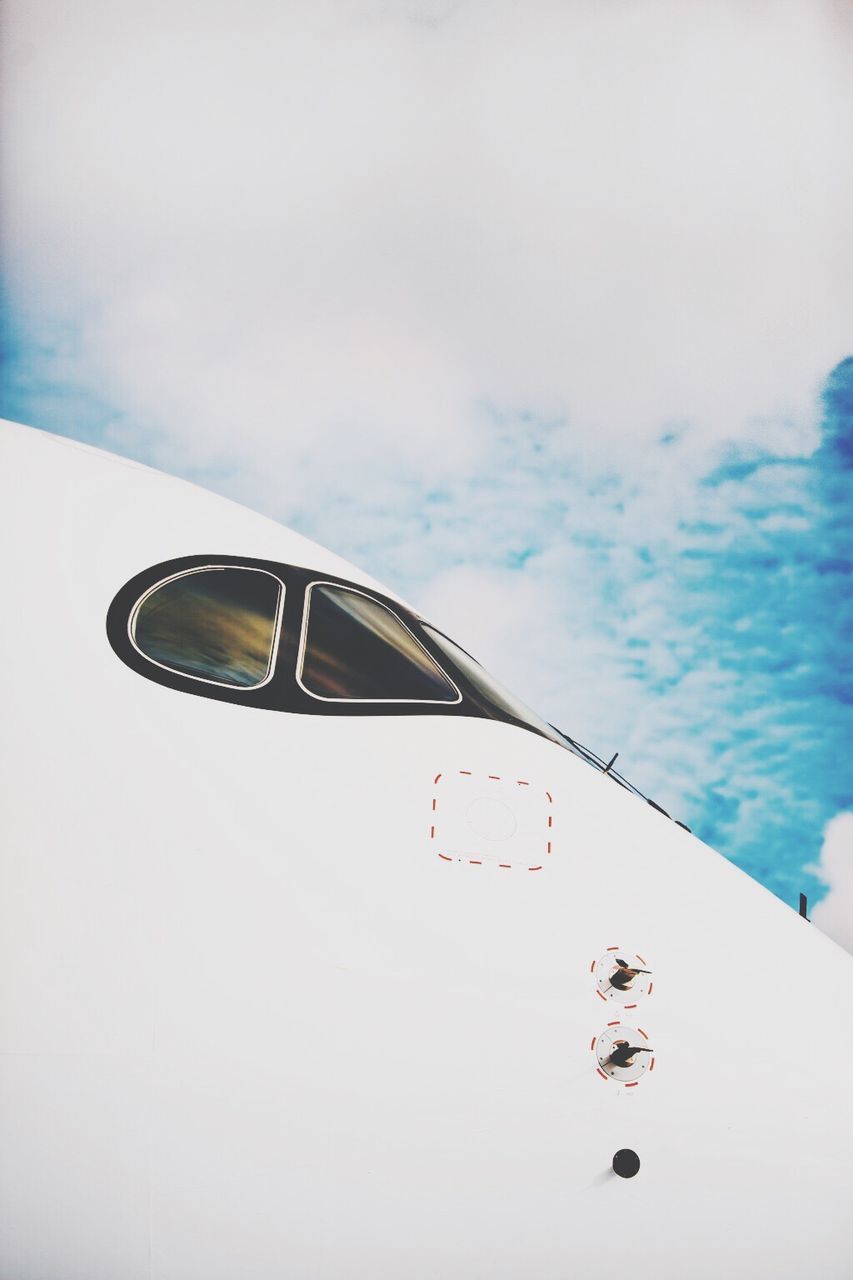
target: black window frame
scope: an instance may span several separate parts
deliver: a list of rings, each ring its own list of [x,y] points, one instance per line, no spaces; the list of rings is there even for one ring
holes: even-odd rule
[[[139,572],[119,589],[109,608],[106,621],[107,639],[118,658],[129,668],[147,680],[175,691],[239,705],[292,714],[337,717],[384,718],[430,716],[474,718],[507,724],[552,742],[532,724],[513,718],[483,696],[447,658],[424,628],[432,625],[397,600],[365,584],[314,569],[254,557],[210,554],[179,557],[153,565]],[[263,569],[284,584],[276,658],[270,678],[263,685],[243,688],[215,685],[156,665],[131,644],[128,632],[129,619],[142,596],[160,582],[189,570],[217,566]],[[459,702],[400,701],[327,701],[302,689],[296,679],[308,587],[317,581],[363,593],[391,611],[413,635],[460,694]]]
[[[106,621],[107,640],[117,657],[135,673],[154,683],[176,691],[235,704],[288,713],[336,716],[379,716],[464,715],[492,719],[477,708],[438,650],[423,633],[420,618],[398,601],[362,583],[317,570],[254,557],[212,554],[179,557],[152,565],[133,576],[119,589],[110,605]],[[219,685],[163,667],[142,654],[129,637],[130,621],[140,601],[158,585],[189,572],[211,568],[233,567],[265,571],[283,584],[275,658],[269,678],[262,685],[247,687]],[[361,593],[389,610],[413,636],[460,696],[456,702],[394,701],[326,701],[302,688],[296,679],[308,588],[317,581]]]

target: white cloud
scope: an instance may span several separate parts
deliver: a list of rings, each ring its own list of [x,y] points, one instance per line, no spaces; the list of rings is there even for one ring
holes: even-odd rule
[[[136,423],[165,429],[174,459],[227,458],[242,469],[259,455],[284,468],[303,455],[321,469],[331,440],[357,441],[348,451],[364,468],[380,446],[411,466],[477,462],[479,401],[568,415],[570,444],[598,456],[603,445],[632,451],[656,436],[664,422],[688,419],[709,439],[748,438],[795,452],[808,437],[811,401],[820,376],[845,350],[852,263],[839,172],[850,130],[849,79],[837,57],[838,27],[821,4],[661,0],[639,3],[365,3],[178,0],[149,4],[8,0],[5,165],[7,253],[41,310],[73,312],[83,334],[79,373]]]
[[[837,815],[826,825],[819,863],[815,870],[818,876],[829,888],[828,895],[811,910],[811,919],[815,925],[853,954],[853,811]]]

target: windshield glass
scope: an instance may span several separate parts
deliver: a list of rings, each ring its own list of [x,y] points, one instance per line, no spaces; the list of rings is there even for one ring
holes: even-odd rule
[[[157,665],[192,678],[236,688],[253,688],[267,681],[273,661],[282,593],[281,582],[271,574],[248,567],[212,567],[178,575],[149,591],[137,605],[131,623],[131,637],[139,652]]]
[[[299,678],[307,693],[331,701],[404,701],[454,703],[460,701],[460,695],[416,637],[390,609],[361,592],[333,584],[313,584],[309,587],[307,621]]]

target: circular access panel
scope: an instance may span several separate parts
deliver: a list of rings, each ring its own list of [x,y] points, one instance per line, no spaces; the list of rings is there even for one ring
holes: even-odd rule
[[[511,839],[515,835],[518,825],[514,812],[503,800],[487,797],[477,797],[469,804],[465,814],[466,822],[475,836],[493,841],[499,841]]]
[[[641,955],[616,947],[611,947],[593,966],[594,981],[599,996],[606,1001],[629,1008],[634,1006],[646,995],[652,993],[653,977],[650,964]]]
[[[627,1086],[633,1086],[654,1067],[654,1052],[647,1033],[640,1028],[628,1026],[618,1022],[610,1025],[594,1040],[592,1048],[596,1058],[598,1074],[605,1078]]]

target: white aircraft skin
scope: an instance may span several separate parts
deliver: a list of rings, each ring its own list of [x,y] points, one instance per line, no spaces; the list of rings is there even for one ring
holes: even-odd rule
[[[664,1280],[849,1280],[853,1272],[852,958],[698,839],[554,742],[513,724],[463,714],[295,715],[169,689],[126,665],[109,644],[104,623],[116,592],[144,569],[188,555],[246,557],[305,567],[396,599],[353,567],[297,535],[216,495],[88,447],[9,424],[2,427],[4,797],[0,916],[0,1278],[8,1280],[546,1280],[628,1274]],[[638,1079],[617,1079],[599,1039],[613,1021],[649,1038]],[[629,996],[608,988],[609,956],[647,961]],[[641,1159],[636,1177],[616,1176],[611,1161],[624,1148]]]

